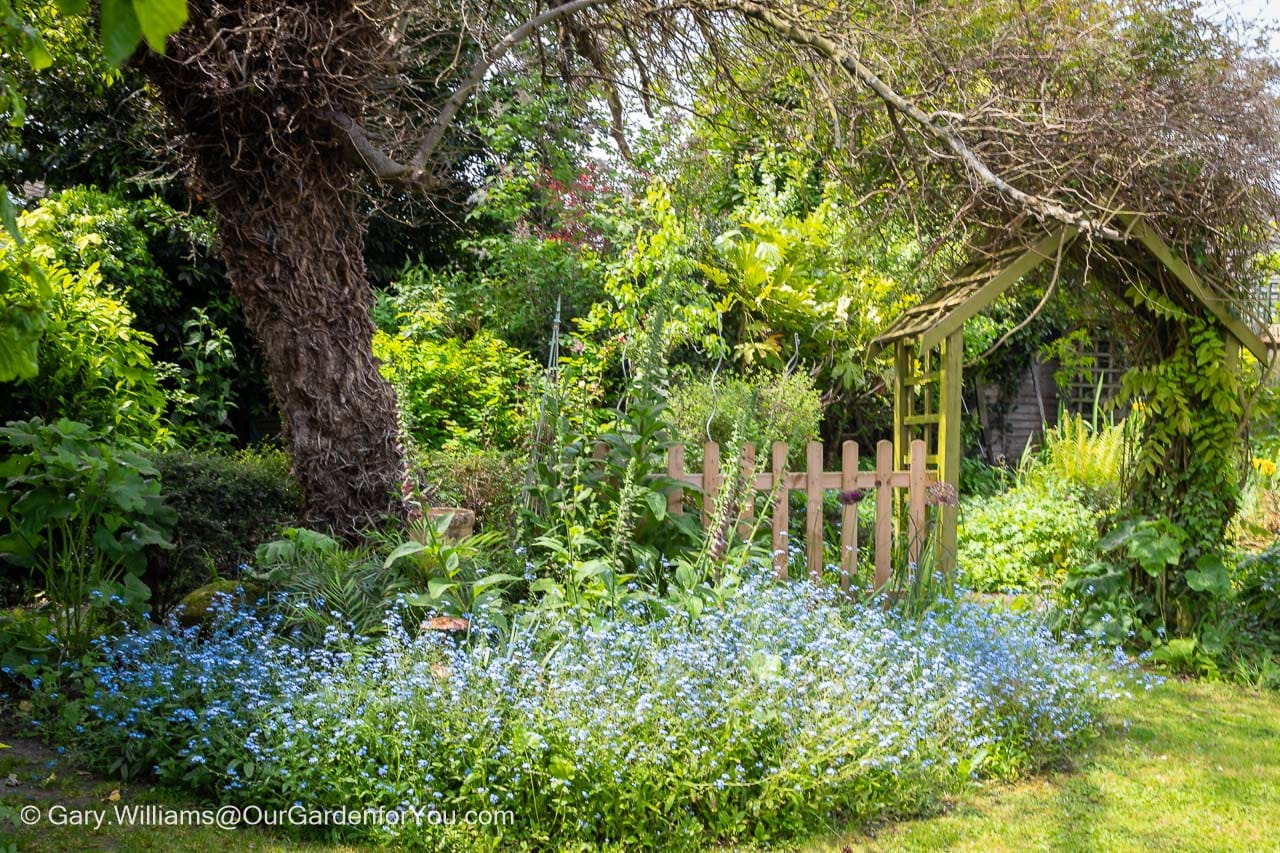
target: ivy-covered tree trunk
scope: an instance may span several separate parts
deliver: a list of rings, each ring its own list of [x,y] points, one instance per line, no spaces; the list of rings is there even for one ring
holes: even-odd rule
[[[264,353],[270,383],[283,420],[295,472],[302,487],[309,521],[346,533],[396,514],[405,464],[398,440],[396,405],[392,389],[379,373],[372,351],[371,290],[364,266],[358,198],[344,183],[343,167],[315,157],[309,169],[255,197],[226,196],[217,203],[222,251],[235,292]]]
[[[190,158],[193,186],[217,208],[221,246],[233,288],[261,346],[310,523],[349,533],[403,511],[401,491],[405,468],[393,391],[379,373],[372,351],[371,291],[364,264],[361,178],[346,157],[330,111],[358,115],[386,65],[389,47],[381,33],[350,0],[314,0],[297,4],[254,0],[228,6],[205,0],[190,0],[190,24],[171,40],[167,56],[147,55],[143,66],[182,135],[181,150]]]

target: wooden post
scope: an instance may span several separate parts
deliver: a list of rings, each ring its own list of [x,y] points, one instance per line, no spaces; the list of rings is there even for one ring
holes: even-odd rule
[[[941,384],[938,473],[940,481],[948,484],[958,492],[961,444],[961,402],[963,355],[963,333],[962,328],[947,336],[942,343]],[[937,559],[938,569],[949,575],[952,571],[957,543],[958,507],[943,505],[938,508],[941,527]]]
[[[922,399],[922,418],[925,422],[921,424],[920,437],[926,441],[926,447],[931,443],[940,447],[944,417],[942,413],[943,401],[943,384],[945,380],[945,371],[942,365],[942,352],[937,354],[938,364],[936,371],[939,376],[936,386],[938,412],[935,413],[934,406],[935,402],[934,389],[927,384],[917,385]],[[908,468],[911,436],[909,432],[904,438],[896,463],[904,469]],[[920,354],[924,361],[924,372],[936,372],[929,369],[933,366],[934,353],[930,351]],[[936,417],[936,422],[932,424],[927,422],[929,417]],[[936,430],[933,436],[929,436],[931,425]]]
[[[598,442],[594,444],[592,452],[592,458],[596,460],[603,460],[607,458],[608,454],[608,446],[603,442]]]
[[[912,373],[911,354],[908,340],[900,339],[895,344],[894,397],[894,433],[893,438],[895,459],[905,460],[908,452],[910,429],[906,422],[907,417],[914,413],[911,401],[912,388],[906,384]]]
[[[1241,355],[1241,341],[1228,330],[1223,329],[1225,351],[1224,368],[1229,374],[1235,372],[1239,367]],[[1250,407],[1246,399],[1245,383],[1238,383],[1238,398],[1245,412],[1249,412]],[[1268,362],[1261,362],[1261,368],[1262,374],[1261,378],[1265,383],[1269,370]]]
[[[713,521],[720,477],[719,472],[720,464],[718,443],[713,442],[704,443],[703,454],[702,487],[703,491],[702,525],[704,529],[708,528]]]
[[[824,491],[822,485],[823,463],[823,450],[821,442],[809,441],[806,450],[806,489],[807,495],[806,518],[806,538],[809,574],[812,582],[816,584],[821,583],[823,564],[823,505]]]
[[[858,505],[855,501],[842,504],[841,531],[841,587],[846,593],[849,589],[851,577],[855,574],[857,566],[858,530]],[[852,441],[846,441],[842,443],[841,491],[847,493],[856,490],[859,449],[857,443]]]
[[[909,558],[910,562],[918,566],[925,533],[926,511],[926,443],[918,439],[911,442],[910,451],[909,486],[908,497],[909,510],[908,514]]]
[[[683,498],[683,490],[681,478],[684,472],[684,444],[674,444],[668,449],[667,464],[667,471],[670,478],[675,481],[675,485],[669,488],[667,494],[667,513],[672,514],[678,514],[682,512]]]
[[[789,448],[785,442],[775,441],[772,446],[772,484],[774,498],[772,512],[772,538],[771,545],[774,558],[775,573],[779,579],[786,579],[788,575],[788,555],[789,489],[787,479],[786,462]]]
[[[875,530],[875,588],[879,590],[888,585],[891,575],[892,494],[891,480],[893,469],[894,448],[892,442],[883,439],[877,445],[875,482],[876,486]]]
[[[743,447],[741,458],[741,495],[742,505],[738,529],[739,535],[745,538],[751,535],[755,511],[755,445],[748,441]]]

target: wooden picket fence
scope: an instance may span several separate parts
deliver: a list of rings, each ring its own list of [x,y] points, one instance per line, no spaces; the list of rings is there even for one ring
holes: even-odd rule
[[[892,441],[877,442],[874,471],[859,471],[859,446],[850,440],[842,444],[840,471],[823,471],[823,444],[812,440],[807,446],[805,472],[787,471],[788,446],[782,442],[772,444],[770,471],[757,472],[755,445],[745,445],[736,475],[742,484],[750,483],[754,491],[770,494],[772,545],[775,570],[780,578],[788,577],[789,495],[793,490],[807,493],[806,531],[807,563],[810,579],[819,583],[823,570],[823,499],[825,491],[862,492],[864,501],[874,499],[875,517],[873,540],[874,578],[877,589],[890,581],[894,528],[894,490],[906,490],[905,515],[908,560],[918,562],[926,528],[927,492],[938,476],[926,466],[926,444],[921,440],[911,441],[908,470],[894,470]],[[719,445],[713,442],[703,446],[703,471],[684,471],[684,447],[676,444],[668,452],[668,473],[672,479],[700,488],[702,496],[701,516],[704,528],[712,523],[721,489],[728,481],[722,468]],[[858,565],[859,548],[856,501],[841,504],[840,557],[841,588],[847,589]],[[754,524],[755,499],[743,500],[739,528],[745,535]],[[670,513],[684,512],[685,491],[678,487],[669,492],[666,503]]]

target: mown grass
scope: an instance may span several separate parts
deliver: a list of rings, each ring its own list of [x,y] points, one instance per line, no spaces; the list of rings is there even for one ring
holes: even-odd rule
[[[1014,785],[986,787],[960,798],[940,817],[889,825],[872,835],[865,832],[830,837],[810,846],[809,850],[1152,851],[1280,850],[1280,697],[1229,685],[1198,683],[1170,683],[1117,707],[1116,724],[1066,771],[1045,774]]]
[[[805,847],[809,850],[936,850],[1027,851],[1269,850],[1280,846],[1280,697],[1228,685],[1172,682],[1117,707],[1116,721],[1089,751],[1076,757],[1073,766],[1012,785],[990,785],[959,798],[942,816],[821,838]],[[237,829],[105,826],[99,831],[46,825],[16,829],[0,822],[0,849],[41,850],[213,851],[352,850],[359,848],[294,842],[254,829]],[[0,788],[0,803],[15,809],[28,804],[108,808],[119,791],[120,802],[184,805],[174,793],[142,787],[130,788],[80,773],[66,761],[24,742],[21,748],[0,751],[0,782],[13,773],[19,785]]]

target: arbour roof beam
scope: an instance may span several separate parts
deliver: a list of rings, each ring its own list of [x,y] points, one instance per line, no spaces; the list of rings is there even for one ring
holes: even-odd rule
[[[1193,297],[1207,308],[1231,334],[1263,364],[1267,364],[1270,358],[1267,347],[1260,337],[1239,318],[1230,313],[1224,300],[1210,292],[1186,263],[1174,254],[1170,248],[1150,226],[1147,222],[1137,217],[1121,217],[1130,222],[1132,238],[1137,240],[1174,275]]]

